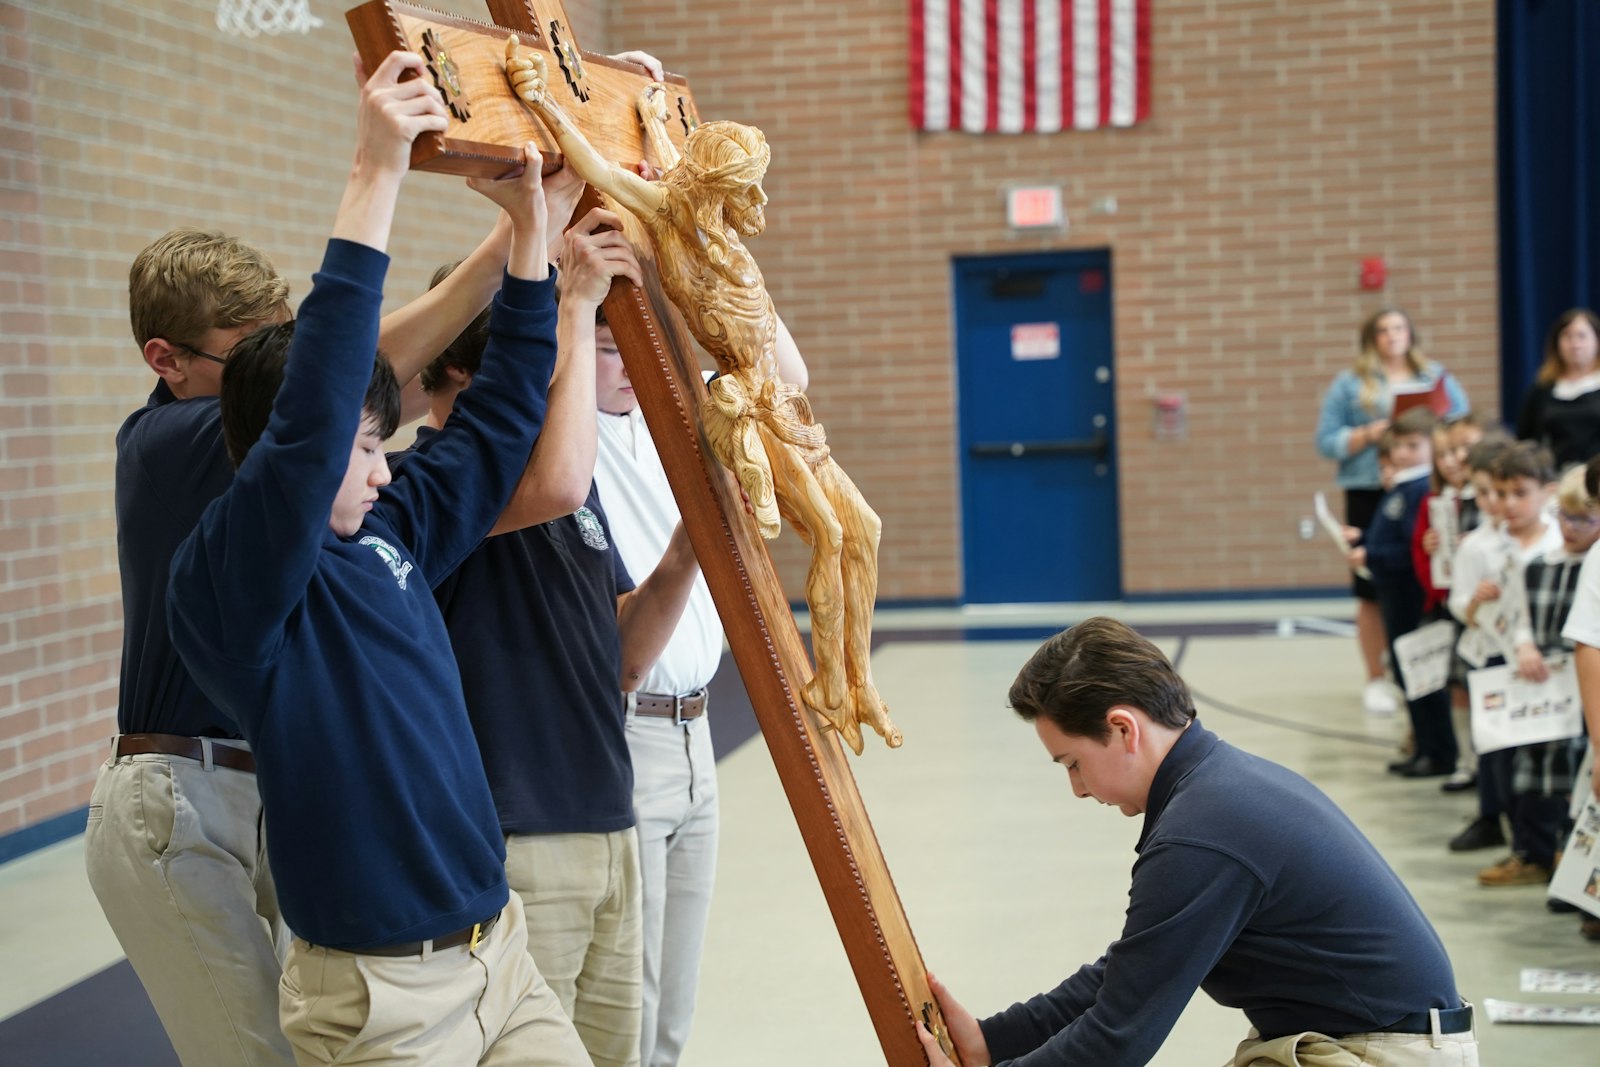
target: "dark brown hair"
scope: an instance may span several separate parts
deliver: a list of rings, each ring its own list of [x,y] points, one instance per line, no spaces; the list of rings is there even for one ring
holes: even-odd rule
[[[1023,667],[1009,690],[1009,704],[1023,720],[1033,722],[1042,715],[1066,734],[1103,742],[1110,732],[1105,715],[1113,706],[1126,705],[1140,709],[1161,725],[1182,730],[1196,715],[1188,688],[1166,657],[1156,646],[1122,623],[1107,617],[1095,617],[1079,623],[1048,640]]]
[[[1518,441],[1501,452],[1490,469],[1492,476],[1499,480],[1511,480],[1521,478],[1530,478],[1542,484],[1554,483],[1557,478],[1555,463],[1549,450],[1533,442]]]
[[[1552,325],[1548,333],[1544,350],[1544,360],[1536,377],[1536,385],[1547,385],[1557,381],[1565,371],[1565,364],[1561,357],[1559,345],[1561,334],[1576,321],[1585,319],[1595,334],[1600,335],[1600,317],[1593,311],[1586,308],[1572,308],[1562,313]]]

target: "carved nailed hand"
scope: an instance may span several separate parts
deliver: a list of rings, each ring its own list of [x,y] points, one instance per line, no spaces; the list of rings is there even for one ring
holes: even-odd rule
[[[637,102],[637,108],[642,120],[648,125],[653,122],[666,123],[669,114],[668,95],[665,85],[658,83],[652,83],[641,90]]]
[[[516,34],[507,39],[506,56],[506,70],[509,81],[519,98],[530,106],[541,107],[548,102],[547,66],[543,54],[535,51],[523,52]]]

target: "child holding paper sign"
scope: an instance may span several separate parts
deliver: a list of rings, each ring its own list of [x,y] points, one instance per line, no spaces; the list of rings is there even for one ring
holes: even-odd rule
[[[1412,535],[1431,472],[1431,432],[1435,417],[1426,409],[1416,408],[1401,415],[1385,433],[1380,448],[1395,468],[1393,483],[1382,498],[1361,546],[1351,551],[1351,567],[1366,565],[1371,571],[1390,644],[1391,662],[1405,689],[1401,655],[1394,648],[1394,640],[1417,629],[1422,622],[1423,594],[1410,559]],[[1416,742],[1416,756],[1390,764],[1389,770],[1408,779],[1449,775],[1455,768],[1456,744],[1450,723],[1449,694],[1438,691],[1406,701]]]
[[[1564,638],[1574,643],[1574,658],[1590,747],[1600,746],[1600,553],[1590,552],[1581,568],[1575,600],[1561,633]],[[1585,474],[1585,487],[1590,497],[1600,499],[1600,457],[1589,462]],[[1600,941],[1600,917],[1588,916],[1582,920],[1581,932],[1587,939]],[[1600,799],[1600,774],[1595,774],[1591,784],[1597,799]]]
[[[1590,548],[1600,536],[1600,503],[1586,491],[1583,469],[1574,467],[1561,481],[1557,490],[1561,546],[1541,553],[1527,563],[1524,576],[1528,615],[1515,634],[1518,673],[1528,680],[1542,683],[1551,677],[1547,658],[1568,656],[1573,643],[1561,635],[1577,592],[1580,570]],[[1479,883],[1486,886],[1539,885],[1549,880],[1562,839],[1572,785],[1582,756],[1582,737],[1510,748],[1512,767],[1511,805],[1512,855],[1478,874]]]

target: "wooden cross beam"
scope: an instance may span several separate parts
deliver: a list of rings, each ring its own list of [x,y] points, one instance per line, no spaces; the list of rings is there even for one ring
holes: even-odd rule
[[[780,581],[736,484],[712,454],[703,434],[700,410],[705,393],[695,347],[677,311],[663,293],[653,242],[635,217],[590,189],[574,213],[577,219],[598,203],[615,209],[639,255],[645,285],[615,282],[604,309],[724,626],[727,638],[890,1067],[925,1067],[927,1060],[915,1033],[915,1022],[924,1020],[956,1061],[911,930],[838,735],[799,698],[813,671]],[[506,36],[515,31],[527,46],[545,51],[550,92],[606,158],[630,167],[648,156],[634,102],[648,82],[634,67],[577,50],[558,0],[488,0],[496,25],[440,14],[396,0],[374,0],[348,14],[364,61],[371,70],[392,48],[434,49],[432,74],[450,84],[451,69],[436,58],[441,51],[453,62],[469,116],[454,113],[449,131],[414,150],[413,166],[460,174],[499,174],[516,161],[516,146],[534,139],[550,159],[560,159],[550,135],[510,92],[503,69]],[[698,120],[686,80],[669,75],[679,120],[668,133],[679,146]]]

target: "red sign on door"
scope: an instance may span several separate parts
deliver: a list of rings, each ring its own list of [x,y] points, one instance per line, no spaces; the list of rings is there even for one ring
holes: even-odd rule
[[[1011,327],[1011,352],[1013,360],[1043,360],[1060,358],[1060,339],[1059,328],[1056,323],[1031,323],[1027,324],[1016,324]]]

